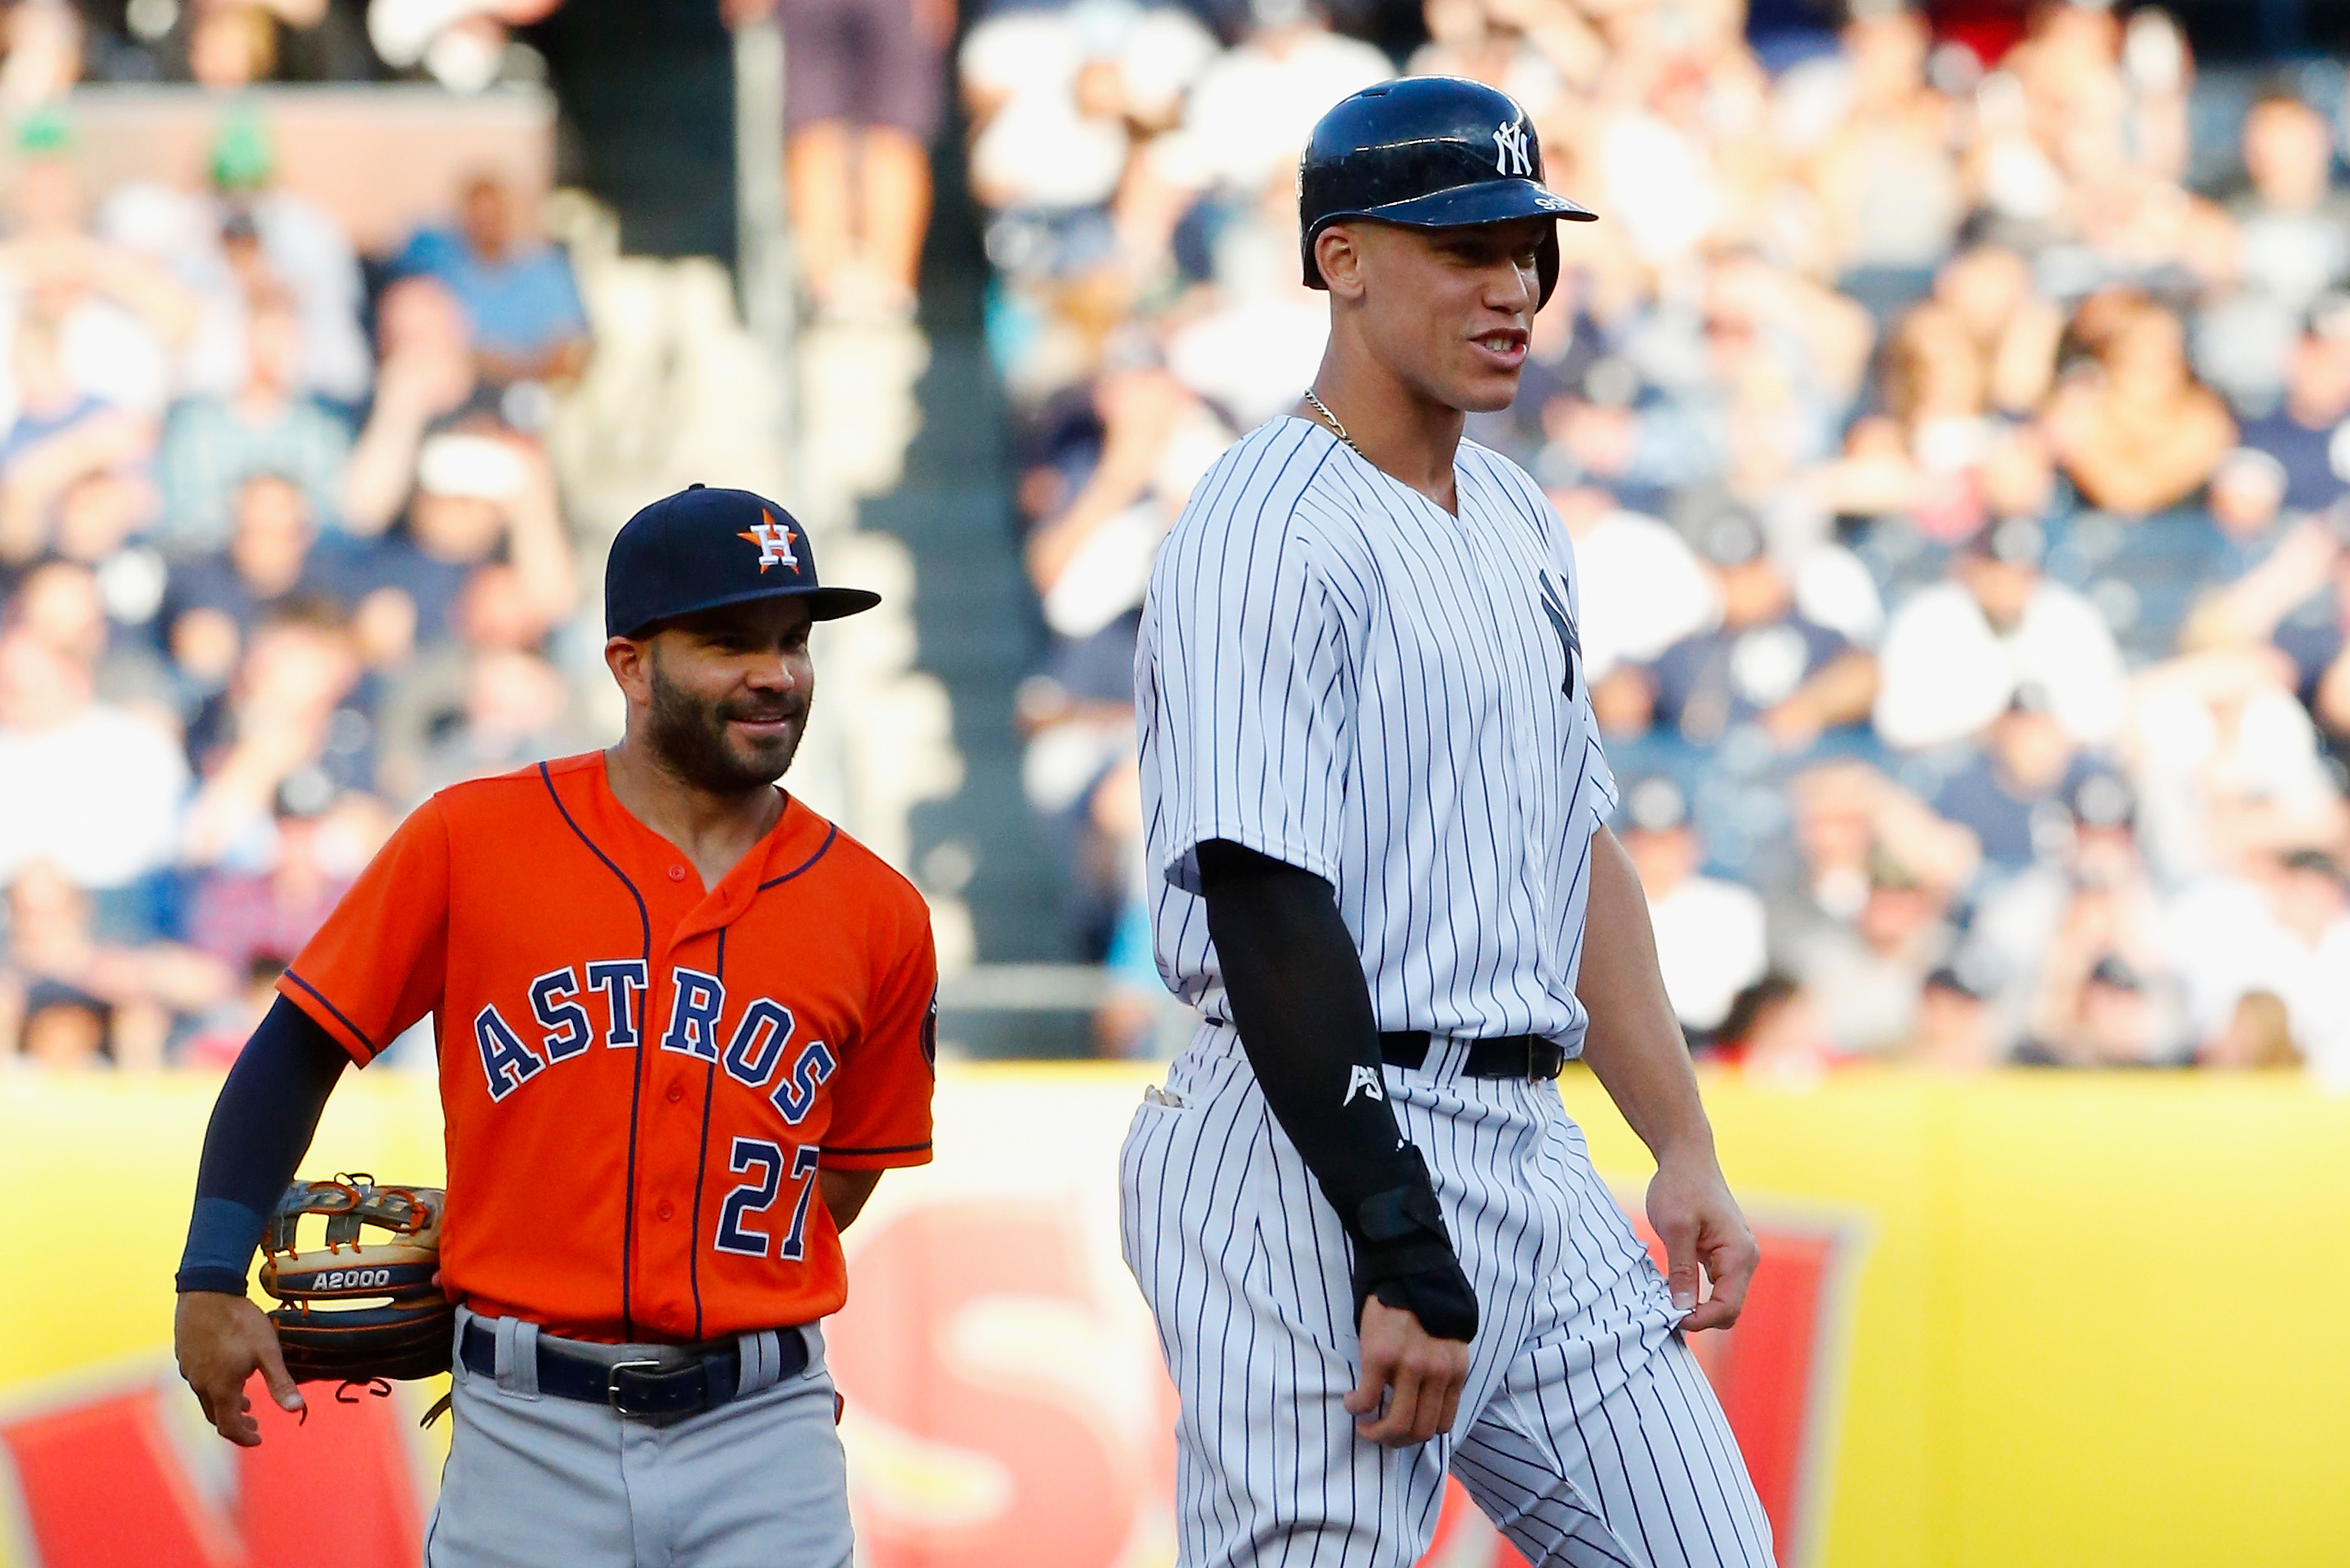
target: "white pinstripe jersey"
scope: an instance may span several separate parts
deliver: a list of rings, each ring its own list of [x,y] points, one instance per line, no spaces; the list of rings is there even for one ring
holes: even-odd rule
[[[1577,1051],[1587,1019],[1574,989],[1581,955],[1591,836],[1614,809],[1614,784],[1597,739],[1574,632],[1578,589],[1565,528],[1531,478],[1499,455],[1464,440],[1456,456],[1457,516],[1378,470],[1315,423],[1284,415],[1231,447],[1200,483],[1157,558],[1136,659],[1144,822],[1154,881],[1156,959],[1168,985],[1213,1021],[1230,1023],[1197,878],[1196,845],[1222,837],[1328,879],[1363,961],[1379,1028],[1473,1037],[1536,1033]]]

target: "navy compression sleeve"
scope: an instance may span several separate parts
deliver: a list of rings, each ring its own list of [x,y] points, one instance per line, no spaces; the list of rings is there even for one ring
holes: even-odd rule
[[[176,1283],[177,1290],[244,1294],[246,1272],[265,1224],[311,1141],[323,1109],[349,1057],[329,1034],[299,1008],[280,996],[266,1014],[228,1073],[209,1123],[198,1170],[193,1212]]]
[[[1402,1137],[1385,1095],[1376,1018],[1359,958],[1328,883],[1315,875],[1227,841],[1212,839],[1197,848],[1208,921],[1236,1029],[1271,1110],[1325,1192],[1353,1243],[1356,1312],[1371,1293],[1391,1307],[1411,1310],[1430,1334],[1466,1341],[1474,1335],[1478,1304],[1447,1237],[1424,1160]]]

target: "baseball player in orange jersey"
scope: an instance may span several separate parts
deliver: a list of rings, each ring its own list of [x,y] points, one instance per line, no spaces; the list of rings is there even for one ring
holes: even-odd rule
[[[813,693],[810,623],[870,608],[875,594],[819,585],[806,535],[784,510],[748,493],[695,486],[640,511],[615,539],[606,574],[607,663],[627,699],[626,736],[613,748],[443,790],[409,816],[280,981],[280,998],[228,1077],[208,1131],[180,1289],[176,1337],[181,1367],[222,1435],[244,1445],[260,1440],[243,1386],[257,1370],[281,1407],[301,1408],[268,1320],[244,1298],[244,1269],[346,1059],[363,1066],[416,1020],[434,1017],[449,1171],[441,1269],[458,1310],[452,1449],[424,1552],[427,1564],[847,1565],[852,1556],[844,1464],[816,1322],[843,1304],[847,1276],[838,1240],[886,1169],[930,1158],[936,965],[923,899],[868,851],[776,785],[803,734]]]

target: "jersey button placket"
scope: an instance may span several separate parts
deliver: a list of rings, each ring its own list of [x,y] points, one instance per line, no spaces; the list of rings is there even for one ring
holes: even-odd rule
[[[646,1247],[636,1259],[638,1321],[674,1319],[685,1303],[690,1262],[681,1247],[691,1242],[674,1225],[679,1210],[671,1194],[691,1180],[691,1132],[681,1136],[669,1107],[685,1108],[686,1077],[679,1071],[687,1059],[660,1050],[674,1005],[675,970],[681,961],[695,970],[709,967],[683,958],[673,928],[668,940],[656,939],[642,1044],[650,1082],[639,1130],[640,1163],[638,1173],[639,1212],[646,1226]],[[662,867],[669,880],[682,880],[682,867]]]

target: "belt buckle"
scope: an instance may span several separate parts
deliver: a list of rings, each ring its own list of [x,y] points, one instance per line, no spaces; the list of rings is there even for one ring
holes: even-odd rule
[[[1564,1064],[1564,1054],[1549,1040],[1540,1035],[1530,1033],[1526,1037],[1527,1076],[1530,1081],[1540,1082],[1556,1080]]]
[[[611,1408],[625,1417],[642,1417],[658,1412],[648,1409],[633,1409],[624,1401],[621,1384],[621,1375],[626,1372],[640,1372],[657,1374],[666,1369],[661,1362],[650,1358],[614,1363],[608,1370],[607,1400]]]

